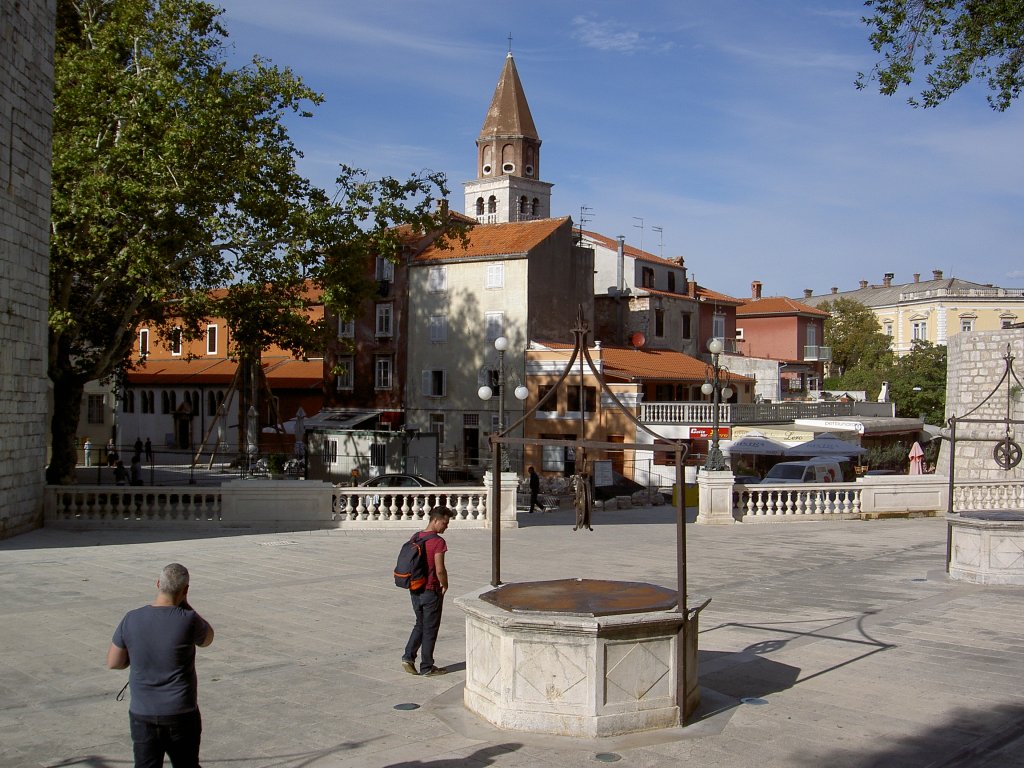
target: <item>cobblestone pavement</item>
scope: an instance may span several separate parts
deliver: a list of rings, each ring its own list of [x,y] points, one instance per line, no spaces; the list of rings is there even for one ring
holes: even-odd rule
[[[1024,766],[1024,587],[980,587],[948,581],[944,571],[945,523],[940,519],[688,527],[690,590],[713,600],[701,615],[700,658],[704,705],[695,722],[685,728],[591,741],[497,731],[461,708],[465,661],[463,616],[453,604],[446,611],[436,658],[455,669],[447,677],[417,678],[403,672],[399,659],[412,619],[407,597],[389,578],[403,532],[322,532],[197,536],[171,533],[37,531],[0,543],[0,766],[74,766],[112,768],[131,764],[126,702],[114,700],[128,674],[106,670],[103,661],[113,628],[126,610],[150,601],[160,566],[180,560],[193,572],[190,600],[217,628],[215,644],[198,652],[201,706],[204,714],[203,763],[206,768],[537,766],[590,766],[618,758],[618,765],[715,767]],[[664,508],[597,513],[592,533],[572,533],[570,511],[522,517],[523,527],[504,535],[502,561],[505,582],[582,576],[675,584],[674,513]],[[490,580],[490,534],[452,527],[448,533],[452,596],[468,592]],[[420,704],[414,711],[394,709],[402,703]]]

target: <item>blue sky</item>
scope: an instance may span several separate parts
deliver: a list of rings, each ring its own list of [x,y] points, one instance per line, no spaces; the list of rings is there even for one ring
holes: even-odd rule
[[[398,177],[423,168],[447,174],[454,209],[463,210],[462,183],[474,175],[475,144],[512,35],[512,51],[541,139],[540,178],[553,183],[552,212],[579,220],[581,206],[590,207],[588,228],[666,256],[683,256],[692,276],[711,289],[748,297],[752,279],[763,282],[765,296],[855,289],[860,279],[879,284],[887,271],[900,283],[934,271],[1004,287],[1024,286],[1024,101],[999,114],[988,107],[983,88],[971,86],[939,109],[915,110],[898,97],[854,89],[854,78],[874,63],[859,2],[732,0],[711,3],[682,0],[616,1],[520,0],[514,3],[454,0],[219,0],[236,56],[244,60],[257,53],[297,72],[327,99],[312,119],[291,121],[292,136],[305,154],[301,169],[318,184],[330,189],[339,162]]]

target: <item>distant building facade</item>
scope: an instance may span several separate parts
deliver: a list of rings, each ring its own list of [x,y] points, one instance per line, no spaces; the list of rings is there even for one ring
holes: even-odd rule
[[[1024,320],[1024,288],[1003,288],[975,283],[957,278],[946,278],[941,270],[933,270],[931,280],[921,280],[921,274],[915,274],[913,282],[896,284],[893,273],[884,274],[881,285],[871,285],[864,279],[856,290],[840,291],[836,287],[828,294],[816,295],[808,288],[800,301],[813,307],[842,298],[852,299],[870,308],[878,319],[881,331],[892,339],[892,351],[901,356],[911,352],[914,340],[923,340],[938,345],[948,345],[949,339],[960,333],[1006,329]]]

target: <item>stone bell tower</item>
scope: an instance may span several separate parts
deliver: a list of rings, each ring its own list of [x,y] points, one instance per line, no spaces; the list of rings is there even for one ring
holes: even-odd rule
[[[477,142],[477,179],[465,183],[465,213],[483,223],[499,223],[550,218],[550,192],[552,184],[539,180],[541,140],[537,132],[511,52],[507,56]]]

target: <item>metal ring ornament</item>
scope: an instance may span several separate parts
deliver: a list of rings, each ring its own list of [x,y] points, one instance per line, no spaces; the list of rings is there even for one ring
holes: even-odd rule
[[[1022,456],[1022,450],[1020,445],[1012,439],[1007,437],[996,445],[993,451],[993,456],[996,463],[1006,471],[1015,467],[1021,462]]]

